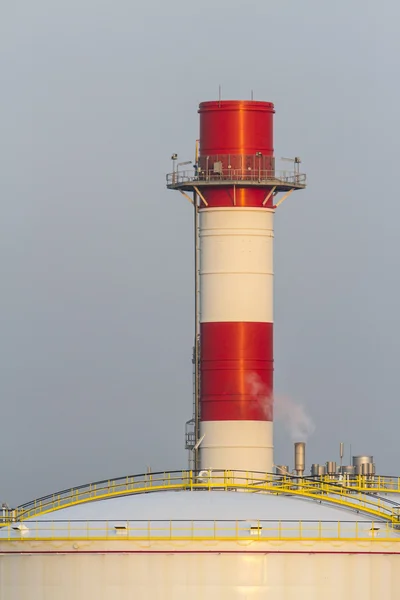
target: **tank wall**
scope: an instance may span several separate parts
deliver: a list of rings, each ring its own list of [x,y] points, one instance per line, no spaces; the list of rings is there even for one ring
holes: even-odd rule
[[[335,600],[352,600],[360,598],[371,600],[397,600],[400,583],[400,557],[396,554],[342,554],[244,553],[227,554],[207,553],[177,553],[172,554],[139,552],[134,554],[123,553],[26,555],[0,555],[0,600],[86,600],[94,598],[98,600],[137,600],[186,600],[190,598],[194,600],[242,600],[246,598],[254,600]]]

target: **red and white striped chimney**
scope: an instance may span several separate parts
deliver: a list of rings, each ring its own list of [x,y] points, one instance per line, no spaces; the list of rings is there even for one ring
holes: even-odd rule
[[[237,470],[251,472],[272,472],[273,466],[273,227],[275,194],[306,186],[297,172],[281,177],[275,171],[273,140],[273,125],[274,105],[268,102],[248,101],[214,101],[200,103],[200,149],[196,174],[190,183],[184,175],[176,174],[168,187],[194,192],[200,196],[199,224],[200,350],[200,400],[199,404],[200,436],[204,436],[200,446],[200,468]]]
[[[207,188],[203,194],[208,204],[200,213],[200,335],[201,369],[200,392],[200,434],[205,436],[200,449],[200,468],[226,469],[262,472],[271,471],[273,462],[273,221],[273,194],[263,206],[269,188],[263,187],[243,187],[229,184]],[[251,180],[260,172],[260,180],[266,170],[273,171],[273,104],[261,102],[205,102],[200,105],[200,170],[222,170],[222,175],[232,177],[233,181]]]

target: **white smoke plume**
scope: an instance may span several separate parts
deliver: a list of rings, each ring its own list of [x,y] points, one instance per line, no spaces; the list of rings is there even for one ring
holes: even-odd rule
[[[294,401],[286,397],[280,396],[275,396],[271,398],[265,385],[258,374],[252,373],[247,376],[247,382],[250,388],[250,393],[257,398],[257,400],[262,406],[265,415],[268,419],[272,417],[272,405],[274,412],[274,417],[283,422],[286,429],[290,435],[293,441],[307,441],[309,437],[315,430],[315,425],[312,419],[307,413],[303,405],[295,403]]]
[[[311,417],[307,413],[303,405],[296,403],[287,397],[275,396],[274,399],[274,411],[276,419],[283,421],[284,425],[294,442],[299,441],[307,442],[310,435],[314,434],[315,428],[315,424]]]
[[[260,377],[257,373],[251,373],[246,376],[246,382],[250,388],[250,394],[254,397],[254,401],[259,403],[263,410],[264,414],[267,419],[272,419],[273,411],[273,399],[270,395],[265,385],[262,381]]]

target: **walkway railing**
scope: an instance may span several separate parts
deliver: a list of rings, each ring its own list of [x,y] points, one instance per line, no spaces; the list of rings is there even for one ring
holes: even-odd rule
[[[245,184],[251,184],[274,185],[279,184],[305,187],[306,183],[306,174],[289,171],[255,170],[238,169],[222,169],[217,174],[213,171],[205,171],[185,170],[172,172],[167,174],[167,186],[173,186],[192,183],[211,183],[215,184],[227,182],[230,183],[241,182]]]
[[[153,520],[146,521],[29,521],[23,524],[11,524],[0,528],[0,541],[54,541],[83,540],[172,541],[274,541],[278,540],[295,541],[337,540],[348,541],[383,541],[400,542],[400,536],[389,523],[370,521],[366,522],[350,521],[333,522],[317,521],[231,521],[225,520],[211,521],[195,521],[177,520],[165,521]]]
[[[253,473],[226,471],[204,471],[197,473],[190,471],[177,471],[131,476],[106,480],[64,490],[35,500],[19,506],[14,509],[4,509],[0,516],[0,520],[4,523],[20,521],[49,513],[56,510],[96,500],[100,500],[119,496],[173,490],[220,490],[224,491],[239,490],[251,493],[262,492],[277,495],[289,495],[317,499],[321,502],[339,505],[367,514],[374,518],[384,519],[396,524],[400,523],[400,504],[378,495],[384,493],[400,493],[400,478],[380,477],[368,478],[363,476],[341,480],[327,477],[317,478],[301,478],[261,473]]]

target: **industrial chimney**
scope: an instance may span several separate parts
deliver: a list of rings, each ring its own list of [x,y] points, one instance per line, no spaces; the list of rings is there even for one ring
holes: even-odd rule
[[[298,172],[300,159],[294,159],[293,172],[279,173],[275,171],[273,140],[274,105],[268,102],[248,101],[212,101],[200,103],[200,138],[194,173],[179,171],[177,162],[167,181],[168,188],[180,191],[191,200],[187,193],[191,191],[198,222],[198,279],[199,294],[198,313],[198,381],[194,439],[197,443],[193,447],[200,454],[195,466],[202,469],[225,469],[252,472],[273,472],[273,222],[275,209],[293,190],[305,188],[305,176]],[[285,194],[275,203],[278,192]]]

